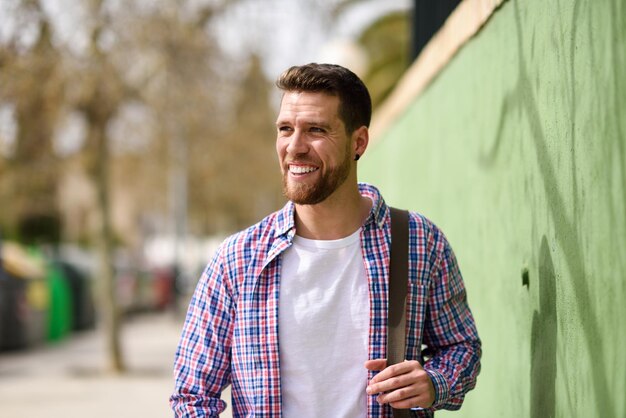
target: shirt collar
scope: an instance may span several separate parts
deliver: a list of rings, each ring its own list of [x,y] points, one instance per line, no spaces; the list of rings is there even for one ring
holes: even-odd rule
[[[375,187],[369,184],[363,183],[358,184],[360,194],[373,200],[372,208],[364,224],[364,228],[370,224],[374,224],[380,228],[382,228],[386,219],[387,207],[379,190]],[[275,236],[283,235],[293,230],[292,237],[295,232],[295,205],[290,200],[277,214]]]
[[[364,226],[368,226],[370,224],[374,224],[378,227],[383,229],[387,213],[387,206],[379,190],[375,187],[369,184],[363,183],[359,183],[359,190],[362,195],[370,198],[373,202],[372,208],[369,215],[364,224]]]
[[[293,202],[289,201],[277,214],[275,236],[277,237],[286,234],[293,229],[295,234],[295,221],[294,217],[295,213],[295,206]]]

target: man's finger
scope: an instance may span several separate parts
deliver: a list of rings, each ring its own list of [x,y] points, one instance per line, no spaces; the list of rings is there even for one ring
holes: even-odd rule
[[[412,399],[417,397],[421,394],[416,387],[412,385],[407,387],[402,387],[387,393],[382,393],[378,395],[376,399],[379,403],[384,404],[388,403],[393,405],[408,399]],[[393,406],[397,408],[397,406]]]
[[[416,368],[418,369],[422,369],[418,362],[414,361],[406,361],[405,361],[385,368],[370,381],[370,384],[380,382],[387,379],[407,373]]]
[[[403,393],[414,383],[414,378],[411,373],[401,375],[392,377],[376,383],[370,383],[366,389],[366,391],[369,395],[378,394],[389,392],[393,393],[392,400],[399,400],[398,395],[404,395],[406,398],[407,393]],[[401,391],[396,393],[396,389]],[[387,399],[383,402],[389,402]]]
[[[366,369],[373,371],[381,371],[385,369],[387,363],[387,359],[374,359],[372,360],[367,360],[364,364]]]

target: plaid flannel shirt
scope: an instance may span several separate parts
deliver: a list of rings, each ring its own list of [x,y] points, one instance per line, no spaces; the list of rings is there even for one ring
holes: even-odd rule
[[[190,303],[175,360],[175,390],[170,399],[170,404],[177,417],[215,417],[226,408],[220,397],[221,391],[231,383],[233,417],[281,417],[281,398],[278,329],[278,316],[281,255],[291,244],[295,234],[294,206],[290,201],[283,209],[270,215],[257,224],[232,236],[224,241],[202,274]],[[406,359],[423,361],[422,349],[424,344],[428,358],[423,365],[433,381],[436,394],[435,402],[430,409],[411,412],[418,417],[430,417],[435,409],[459,409],[466,393],[474,387],[480,368],[481,345],[470,309],[467,304],[465,288],[454,254],[443,234],[435,225],[419,214],[411,212],[409,222],[409,276],[407,322]],[[369,286],[370,318],[368,351],[370,359],[386,358],[387,297],[390,233],[389,211],[377,189],[370,185],[359,184],[360,193],[373,199],[373,207],[363,226],[360,239]],[[390,406],[377,404],[375,396],[368,396],[368,418],[392,417]]]

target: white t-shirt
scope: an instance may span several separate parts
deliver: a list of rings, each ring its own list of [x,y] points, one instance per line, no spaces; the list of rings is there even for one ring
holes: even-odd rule
[[[363,365],[368,356],[369,306],[368,286],[361,248],[360,229],[344,239],[323,241],[294,237],[294,244],[284,252],[281,276],[279,311],[279,333],[280,367],[283,417],[288,418],[330,417],[337,418],[364,418],[367,414],[367,399],[365,391],[367,380],[367,371]]]

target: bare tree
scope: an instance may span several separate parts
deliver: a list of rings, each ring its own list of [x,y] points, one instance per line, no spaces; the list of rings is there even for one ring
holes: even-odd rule
[[[42,12],[38,2],[25,2],[20,11],[24,15],[24,19],[30,19],[37,37],[33,45],[27,48],[18,46],[15,41],[4,46],[0,60],[1,74],[0,78],[1,94],[0,100],[13,106],[17,128],[17,136],[13,154],[8,159],[6,167],[6,175],[2,176],[3,188],[10,198],[4,196],[2,222],[14,226],[26,220],[51,215],[56,216],[58,209],[56,203],[56,184],[59,162],[53,152],[52,139],[57,121],[59,107],[62,102],[64,81],[61,57],[52,45],[50,23]]]
[[[212,52],[203,27],[212,14],[209,7],[196,12],[196,19],[182,19],[176,3],[167,2],[147,15],[129,14],[127,9],[114,16],[104,8],[103,0],[93,0],[89,3],[93,24],[90,39],[88,59],[80,67],[78,89],[72,101],[84,115],[88,126],[87,144],[91,173],[96,184],[100,225],[98,237],[102,294],[102,307],[108,346],[110,370],[124,372],[125,366],[120,345],[120,312],[115,299],[115,279],[113,249],[113,231],[111,219],[111,143],[108,129],[124,104],[130,101],[142,101],[153,110],[161,124],[162,138],[168,142],[168,156],[176,180],[169,186],[177,203],[174,212],[177,221],[176,232],[179,236],[185,233],[186,197],[187,144],[208,101],[202,88],[207,79],[207,69]],[[134,75],[127,64],[131,60],[137,60],[145,67]],[[117,41],[105,50],[103,39],[104,35],[113,36]],[[119,22],[129,24],[129,19],[133,29],[123,32]],[[130,57],[127,51],[135,52]]]
[[[78,75],[80,80],[74,101],[75,105],[84,115],[88,126],[86,142],[89,152],[89,171],[96,185],[99,232],[97,236],[99,259],[99,282],[102,290],[100,303],[102,317],[104,321],[106,340],[109,356],[109,369],[114,372],[123,372],[125,368],[120,342],[120,313],[116,301],[116,295],[111,218],[110,213],[110,151],[107,128],[116,113],[128,94],[125,84],[101,47],[100,38],[109,17],[102,9],[102,0],[94,0],[90,2],[91,15],[96,17],[90,35],[89,52],[88,59]]]

